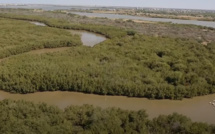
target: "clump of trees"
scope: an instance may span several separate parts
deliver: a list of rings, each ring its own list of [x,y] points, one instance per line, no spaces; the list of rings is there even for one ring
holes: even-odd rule
[[[35,21],[45,23],[47,26],[52,27],[64,29],[84,30],[91,32],[92,32],[104,35],[109,38],[120,37],[122,37],[126,35],[127,34],[125,30],[118,28],[110,26],[105,25],[87,24],[71,23],[66,20],[63,20],[51,18],[41,16],[27,15],[21,15],[6,13],[2,13],[1,12],[0,17],[5,18],[15,19],[22,20]]]
[[[69,134],[84,133],[90,134],[109,133],[118,134],[131,133],[135,133],[168,134],[175,134],[188,133],[190,134],[215,133],[215,126],[202,123],[193,122],[188,118],[182,115],[175,113],[171,115],[166,116],[162,115],[156,118],[149,120],[147,115],[144,110],[135,111],[131,111],[123,110],[116,108],[112,108],[102,109],[98,107],[94,107],[90,105],[76,106],[70,106],[63,110],[53,106],[49,106],[43,103],[39,104],[35,104],[31,102],[21,101],[4,100],[0,102],[0,129],[1,133],[54,133],[65,133]]]
[[[113,27],[99,25],[83,24],[75,24],[62,20],[58,20],[50,18],[38,16],[32,16],[8,14],[0,14],[1,17],[16,19],[29,20],[43,22],[51,27],[80,29],[91,30],[95,32],[100,32],[107,36],[110,35],[111,39],[93,48],[84,47],[78,44],[81,44],[79,36],[72,35],[68,32],[58,29],[46,27],[37,27],[27,22],[7,19],[0,19],[0,23],[2,24],[1,41],[0,57],[5,57],[22,53],[35,49],[57,47],[77,45],[77,47],[73,47],[69,50],[64,52],[39,55],[33,55],[27,54],[16,56],[5,61],[0,64],[0,89],[10,92],[21,93],[30,93],[38,91],[52,91],[61,90],[74,91],[106,95],[122,95],[134,97],[145,97],[155,99],[177,99],[188,98],[203,95],[215,93],[215,72],[214,63],[215,46],[213,41],[206,46],[202,46],[201,42],[189,39],[180,38],[158,37],[152,37],[140,35],[131,30],[126,31]]]
[[[16,20],[6,19],[2,19],[1,17],[0,22],[0,30],[1,28],[0,37],[0,58],[9,57],[7,56],[15,55],[37,49],[48,48],[66,47],[71,46],[81,45],[80,37],[77,35],[72,35],[67,31],[59,29],[47,27],[42,27],[36,26],[27,22]]]
[[[212,28],[199,26],[191,25],[176,24],[168,23],[149,23],[145,22],[141,23],[136,23],[132,21],[124,21],[120,19],[113,20],[105,18],[91,18],[84,16],[80,16],[69,13],[58,12],[50,11],[44,11],[39,13],[32,10],[14,9],[0,9],[0,13],[3,14],[7,13],[8,14],[15,14],[21,16],[27,16],[25,15],[41,18],[51,19],[55,20],[59,20],[62,22],[68,22],[71,24],[82,25],[82,26],[87,24],[99,26],[104,25],[106,26],[117,27],[117,30],[126,29],[132,29],[137,32],[140,33],[147,35],[154,36],[166,36],[176,38],[180,38],[193,39],[198,40],[202,42],[207,41],[205,42],[215,41],[215,36],[212,36],[215,34],[215,30]],[[111,38],[112,37],[116,36],[114,34],[110,34]]]
[[[208,44],[208,46],[204,46],[196,41],[180,39],[175,39],[164,37],[152,37],[135,34],[137,35],[108,40],[92,48],[90,48],[83,46],[77,46],[63,52],[39,55],[24,54],[9,59],[3,62],[0,66],[0,89],[10,92],[21,93],[30,93],[38,91],[54,91],[58,90],[67,91],[74,91],[107,95],[121,95],[133,97],[145,97],[153,99],[175,99],[190,98],[196,96],[211,94],[215,92],[215,64],[214,60],[215,48],[214,43]]]

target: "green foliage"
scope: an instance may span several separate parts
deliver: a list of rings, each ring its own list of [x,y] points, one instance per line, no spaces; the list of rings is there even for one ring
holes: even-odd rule
[[[102,25],[88,24],[70,23],[68,21],[64,20],[56,19],[45,17],[40,16],[26,15],[8,14],[2,14],[1,12],[0,17],[5,18],[15,19],[22,20],[35,21],[44,23],[48,26],[57,28],[66,29],[82,30],[86,30],[87,31],[96,33],[104,35],[109,38],[120,37],[122,37],[126,35],[126,31],[123,30],[115,27]]]
[[[62,133],[67,134],[72,133],[72,123],[68,121],[67,122],[64,118],[63,112],[56,107],[50,106],[45,105],[47,104],[38,104],[36,105],[30,102],[20,101],[14,102],[16,101],[7,100],[5,100],[0,102],[0,115],[1,113],[0,120],[0,132],[3,133],[21,133],[26,134],[33,133],[37,134],[40,133],[44,134],[47,133],[51,133],[55,134]]]
[[[89,93],[115,95],[121,95],[135,97],[145,97],[155,99],[181,99],[186,97],[190,98],[191,97],[214,93],[215,89],[215,82],[214,53],[213,44],[210,46],[203,46],[196,41],[177,40],[169,38],[158,38],[139,35],[129,36],[123,38],[117,38],[110,40],[108,40],[92,48],[81,46],[73,47],[66,51],[39,55],[33,54],[23,54],[6,60],[0,64],[0,89],[10,92],[21,93],[30,93],[38,91],[54,91],[58,90],[67,91],[75,91]]]
[[[134,36],[136,33],[136,32],[132,30],[128,30],[127,32],[127,36],[128,35]]]
[[[213,93],[215,92],[215,64],[214,60],[215,49],[213,42],[205,46],[201,45],[198,41],[183,39],[174,39],[166,37],[150,37],[136,34],[132,36],[126,36],[126,31],[112,27],[99,25],[77,24],[70,23],[62,19],[62,20],[38,16],[31,16],[7,14],[1,14],[2,17],[43,22],[49,26],[67,29],[83,29],[101,33],[107,36],[111,34],[112,38],[97,46],[92,48],[81,46],[73,47],[67,51],[39,55],[25,54],[13,57],[0,63],[0,88],[8,92],[23,93],[30,93],[38,91],[54,91],[58,90],[67,91],[74,91],[99,94],[118,95],[122,95],[134,97],[145,97],[155,99],[181,99],[185,97],[191,97]],[[22,53],[35,49],[76,45],[80,45],[80,37],[71,35],[65,31],[53,28],[35,26],[26,22],[14,20],[2,19],[0,20],[2,31],[0,35],[2,40],[1,45],[2,47],[0,57],[5,57]]]
[[[37,26],[33,25],[28,22],[20,21],[5,19],[0,19],[0,30],[1,28],[0,37],[0,58],[9,57],[7,56],[15,55],[37,49],[47,48],[66,47],[70,46],[81,45],[80,37],[76,35],[72,35],[68,32],[67,31],[54,28]]]
[[[134,111],[128,111],[115,108],[111,108],[103,109],[89,105],[77,106],[70,106],[63,110],[57,109],[59,108],[53,106],[49,106],[43,103],[39,104],[34,104],[30,102],[22,101],[2,100],[4,101],[0,101],[0,133],[11,133],[36,134],[40,133],[44,134],[48,133],[55,134],[63,133],[61,134],[76,134],[80,133],[93,134],[98,134],[102,133],[107,134],[139,134],[137,133],[146,134],[182,134],[180,133],[189,134],[203,134],[201,133],[209,134],[214,132],[215,126],[210,125],[203,123],[192,122],[189,118],[178,114],[174,114],[166,116],[162,115],[152,120],[149,120],[144,110]]]
[[[115,27],[115,32],[120,33],[121,29],[126,29],[133,30],[139,33],[152,36],[160,36],[158,37],[166,36],[174,38],[178,38],[193,39],[198,40],[201,42],[205,42],[210,43],[211,41],[215,41],[215,30],[212,28],[193,25],[180,24],[164,23],[150,23],[146,22],[140,23],[136,23],[132,21],[124,21],[121,19],[114,20],[102,18],[94,18],[83,16],[76,15],[69,13],[62,13],[51,11],[36,12],[32,10],[12,9],[0,9],[0,13],[3,14],[7,13],[8,14],[15,14],[19,16],[25,16],[26,18],[26,15],[39,18],[53,19],[54,21],[59,20],[62,22],[69,22],[70,24],[74,24],[78,26],[82,26],[86,25],[91,26],[95,26],[93,25],[99,26],[103,25],[111,27],[113,32]],[[112,37],[114,37],[114,34],[108,34]],[[126,31],[125,33],[124,31],[122,35],[126,35]],[[7,15],[3,15],[7,17],[9,16]],[[98,30],[99,29],[95,29],[95,31]]]
[[[158,117],[153,119],[152,124],[151,132],[157,134],[170,134],[168,133],[175,134],[208,134],[212,134],[214,130],[214,127],[212,126],[208,126],[207,124],[194,122],[194,124],[191,120],[186,117],[182,115],[180,115],[176,113],[167,116],[161,115]]]
[[[215,92],[215,46],[214,42],[209,43],[206,47],[199,43],[201,42],[184,39],[174,39],[166,37],[150,37],[137,34],[133,31],[125,31],[116,27],[91,24],[83,24],[71,23],[64,20],[47,18],[48,17],[5,14],[0,14],[1,17],[13,19],[0,19],[0,58],[16,55],[0,62],[0,89],[10,92],[17,93],[32,93],[38,91],[53,91],[57,90],[114,95],[122,95],[136,97],[143,97],[161,99],[167,98],[172,99],[181,99],[185,97],[191,97],[213,93]],[[151,120],[148,119],[145,111],[127,111],[115,108],[102,109],[93,107],[88,105],[80,106],[70,106],[63,111],[55,107],[44,104],[35,104],[23,101],[17,101],[5,100],[0,102],[0,132],[3,133],[67,133],[99,133],[143,133],[159,134],[186,133],[192,134],[209,133],[215,133],[215,127],[204,123],[194,123],[189,119],[181,115],[175,114],[167,116],[160,116]],[[102,34],[110,38],[110,39],[92,48],[81,46],[80,37],[55,28],[85,30]],[[60,52],[40,54],[24,53],[35,49],[64,47],[66,46],[75,46],[64,52]],[[43,22],[50,27],[39,27],[24,21],[12,20],[17,19]]]

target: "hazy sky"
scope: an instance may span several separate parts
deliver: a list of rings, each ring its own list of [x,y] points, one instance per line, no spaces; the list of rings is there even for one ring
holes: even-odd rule
[[[28,4],[51,4],[70,5],[91,5],[96,6],[94,5],[100,6],[98,5],[107,6],[121,6],[146,7],[157,7],[176,8],[183,8],[202,9],[214,9],[215,11],[215,0],[0,0],[0,3],[9,3]]]

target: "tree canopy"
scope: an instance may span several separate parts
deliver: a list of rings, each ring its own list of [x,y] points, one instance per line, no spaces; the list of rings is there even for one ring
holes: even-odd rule
[[[102,109],[98,107],[94,107],[90,105],[76,106],[70,106],[63,110],[53,106],[49,106],[43,103],[39,104],[35,104],[30,102],[20,101],[5,100],[0,102],[0,133],[20,133],[27,134],[31,133],[34,134],[43,133],[60,134],[58,133],[67,134],[77,134],[81,133],[88,134],[98,134],[102,133],[107,134],[111,133],[112,134],[139,134],[137,133],[146,134],[174,134],[189,134],[203,134],[201,133],[210,134],[215,133],[215,126],[210,125],[203,123],[192,122],[189,118],[175,113],[171,115],[166,116],[162,115],[152,120],[149,120],[144,110],[134,111],[129,111],[123,110],[116,108],[112,108]]]

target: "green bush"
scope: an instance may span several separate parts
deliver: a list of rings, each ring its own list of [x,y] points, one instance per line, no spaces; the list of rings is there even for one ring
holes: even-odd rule
[[[3,62],[0,66],[0,88],[8,92],[25,93],[29,93],[39,91],[54,91],[58,90],[67,91],[74,91],[99,94],[120,95],[135,97],[143,97],[161,99],[181,99],[186,97],[190,98],[196,96],[214,93],[214,88],[215,74],[213,48],[203,46],[197,42],[180,40],[174,41],[176,40],[167,37],[163,38],[151,37],[140,35],[134,37],[136,38],[130,36],[108,40],[92,48],[81,46],[72,47],[68,50],[63,52],[45,54],[39,55],[25,54],[11,58]]]
[[[39,104],[34,104],[30,102],[22,101],[17,101],[5,100],[0,102],[0,129],[1,133],[22,133],[26,134],[30,133],[34,134],[43,133],[51,133],[56,134],[60,133],[65,134],[83,133],[92,134],[108,133],[115,134],[130,134],[128,133],[145,134],[149,133],[152,134],[182,134],[180,133],[199,134],[206,133],[211,134],[215,132],[215,126],[210,125],[203,123],[192,122],[189,118],[175,113],[171,115],[166,116],[162,115],[156,118],[149,120],[144,110],[134,111],[129,111],[113,108],[102,109],[98,107],[94,107],[90,105],[76,106],[70,106],[63,110],[57,109],[59,108],[53,106],[49,106],[43,103]]]

